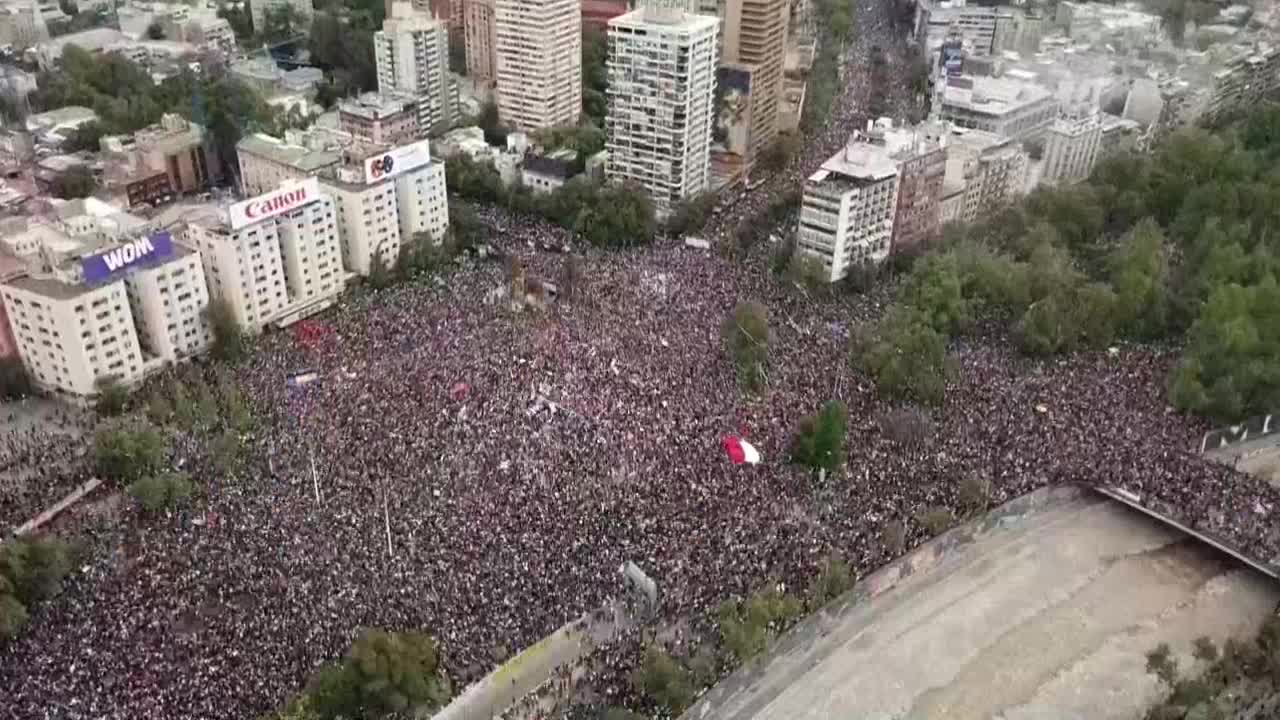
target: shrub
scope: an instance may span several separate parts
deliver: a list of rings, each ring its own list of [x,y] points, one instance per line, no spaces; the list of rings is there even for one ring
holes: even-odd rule
[[[875,338],[857,360],[861,366],[875,381],[879,390],[890,397],[910,398],[922,403],[933,404],[941,402],[945,387],[945,338],[928,324],[923,317],[908,308],[898,307],[877,328]]]
[[[947,507],[935,506],[922,511],[916,518],[917,522],[932,536],[938,535],[951,528],[955,520],[953,513]]]
[[[127,491],[147,512],[155,513],[164,510],[172,509],[186,500],[193,492],[193,486],[188,476],[184,473],[167,473],[145,477],[134,482],[128,486]]]
[[[844,451],[847,427],[847,409],[843,403],[837,400],[827,401],[819,413],[803,419],[793,442],[791,452],[791,461],[815,470],[833,471],[841,465],[846,457]]]
[[[1146,673],[1156,675],[1158,679],[1171,687],[1178,681],[1178,662],[1172,655],[1169,645],[1166,643],[1162,643],[1146,654]]]
[[[342,664],[325,667],[314,676],[309,686],[310,704],[322,718],[348,717],[381,718],[392,714],[407,715],[439,707],[450,698],[449,681],[440,673],[438,653],[434,641],[422,633],[399,633],[365,629],[352,646]]]
[[[58,594],[63,580],[70,571],[73,564],[73,554],[71,545],[61,539],[51,537],[47,538],[17,538],[0,545],[0,575],[7,579],[12,596],[22,605],[29,607],[40,601]]]
[[[1219,654],[1218,649],[1210,637],[1202,636],[1195,640],[1194,644],[1193,655],[1198,660],[1211,663],[1217,661]]]
[[[722,329],[725,343],[737,371],[740,386],[749,392],[761,391],[767,382],[767,367],[769,344],[769,324],[767,311],[761,303],[743,301],[738,303],[733,312],[726,320]]]
[[[819,608],[838,598],[854,586],[856,579],[855,574],[843,559],[834,555],[828,555],[821,563],[818,574],[814,579],[810,587],[808,595],[810,608]]]
[[[905,549],[907,533],[905,524],[899,518],[885,522],[881,529],[881,537],[885,553],[890,557],[896,557],[902,554]]]
[[[678,716],[684,712],[693,701],[695,691],[689,671],[660,647],[650,645],[646,650],[642,663],[633,676],[633,684],[639,692],[651,699],[654,703],[667,709],[673,717]]]
[[[106,478],[127,483],[135,481],[158,470],[163,461],[166,450],[163,439],[155,430],[144,427],[132,429],[125,426],[101,430],[95,437],[95,465],[98,472]]]
[[[743,602],[730,600],[722,603],[717,612],[717,619],[724,648],[730,652],[738,662],[744,662],[763,651],[771,639],[787,625],[801,614],[803,607],[799,600],[772,587],[756,592]]]
[[[976,477],[967,477],[961,483],[959,489],[959,498],[962,505],[968,512],[977,513],[985,511],[990,501],[990,482],[984,478]]]
[[[225,301],[212,301],[206,310],[213,336],[212,353],[214,357],[229,363],[237,362],[247,355],[249,349],[248,338],[239,323],[230,304]]]
[[[97,391],[97,398],[95,404],[95,410],[100,416],[107,417],[118,416],[125,411],[129,398],[129,390],[121,384],[116,376],[105,376],[97,379],[95,383]]]

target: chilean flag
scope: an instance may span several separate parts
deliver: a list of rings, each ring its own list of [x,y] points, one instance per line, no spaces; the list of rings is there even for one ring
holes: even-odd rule
[[[758,464],[761,459],[760,454],[752,444],[740,437],[732,435],[727,435],[722,438],[722,444],[731,461],[736,465],[745,464]]]

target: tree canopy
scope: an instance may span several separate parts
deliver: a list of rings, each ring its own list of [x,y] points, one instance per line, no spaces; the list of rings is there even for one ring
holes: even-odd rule
[[[980,222],[945,230],[949,243],[918,262],[903,285],[896,309],[854,350],[859,363],[883,390],[929,402],[939,400],[944,384],[941,374],[947,339],[966,330],[976,319],[1004,321],[1023,351],[1042,356],[1105,346],[1119,339],[1142,342],[1185,339],[1181,360],[1169,383],[1172,404],[1226,422],[1280,408],[1280,259],[1280,236],[1271,229],[1280,224],[1280,176],[1271,169],[1280,154],[1280,108],[1269,105],[1223,128],[1179,130],[1148,155],[1123,154],[1100,161],[1088,181],[1074,186],[1037,189],[1022,202]]]

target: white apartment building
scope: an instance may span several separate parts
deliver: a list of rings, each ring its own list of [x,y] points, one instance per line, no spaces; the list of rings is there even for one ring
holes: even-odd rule
[[[211,345],[213,337],[207,314],[209,296],[202,263],[198,252],[174,244],[172,261],[156,266],[139,268],[125,278],[125,287],[141,347],[148,355],[172,362],[202,353]]]
[[[514,129],[530,132],[541,128],[578,125],[582,103],[581,30],[581,6],[579,0],[495,0],[493,47],[499,115],[503,122]]]
[[[449,37],[447,24],[405,2],[394,2],[381,30],[374,35],[375,55],[379,93],[401,92],[417,99],[418,127],[434,134],[449,130],[457,120],[457,97],[449,71]]]
[[[161,366],[200,351],[210,342],[202,314],[207,301],[197,256],[174,245],[169,233],[133,228],[113,237],[100,229],[74,239],[66,234],[67,226],[28,223],[28,227],[6,238],[5,246],[23,261],[29,274],[15,277],[0,287],[0,292],[19,353],[36,383],[44,389],[82,400],[96,394],[101,381],[109,378],[128,386]]]
[[[948,78],[942,93],[940,116],[960,127],[981,130],[1019,140],[1036,139],[1042,136],[1059,114],[1059,102],[1051,91],[1036,83],[1006,78],[974,76]]]
[[[333,198],[345,267],[356,274],[369,276],[376,255],[388,267],[393,267],[399,257],[401,247],[420,233],[428,233],[436,243],[442,239],[449,223],[444,164],[431,162],[427,140],[369,156],[359,165],[343,167],[322,179],[323,192]]]
[[[845,277],[851,267],[865,262],[880,263],[889,256],[894,220],[897,209],[898,165],[886,147],[869,143],[859,134],[855,134],[845,148],[827,161],[805,183],[796,240],[796,256],[811,258],[820,263],[825,277],[834,283]]]
[[[1057,118],[1046,133],[1041,183],[1073,183],[1087,178],[1098,158],[1102,132],[1102,126],[1096,110],[1088,110]]]
[[[636,183],[647,191],[660,215],[668,212],[682,199],[709,188],[713,101],[716,81],[718,18],[691,14],[676,8],[651,6],[630,12],[609,21],[607,152],[606,176],[612,181]]]
[[[188,217],[185,240],[201,253],[211,300],[227,302],[241,328],[256,333],[269,324],[283,326],[328,307],[345,286],[346,275],[341,262],[340,240],[333,200],[320,192],[319,181],[313,178],[283,184],[279,189],[223,208],[209,207]]]
[[[42,389],[82,398],[95,395],[101,380],[111,377],[126,385],[142,378],[145,367],[123,281],[119,279],[96,288],[51,277],[27,276],[13,280],[0,288],[20,354],[32,380]]]

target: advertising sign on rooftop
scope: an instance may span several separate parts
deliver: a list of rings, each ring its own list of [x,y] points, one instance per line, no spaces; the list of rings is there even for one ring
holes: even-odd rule
[[[962,44],[957,41],[944,42],[941,48],[941,63],[947,77],[952,77],[961,75],[963,70],[963,57],[964,53]]]
[[[297,208],[316,200],[319,196],[319,184],[317,178],[311,177],[299,182],[287,184],[274,191],[231,205],[229,209],[230,225],[234,231],[249,225],[254,224]]]
[[[91,285],[99,285],[111,280],[130,269],[149,265],[167,259],[173,255],[172,235],[166,231],[160,231],[149,236],[128,242],[97,254],[86,256],[81,259],[81,267],[85,283]]]
[[[426,139],[411,144],[399,147],[366,159],[364,165],[365,183],[370,184],[392,178],[410,170],[418,168],[430,162],[429,143]]]

